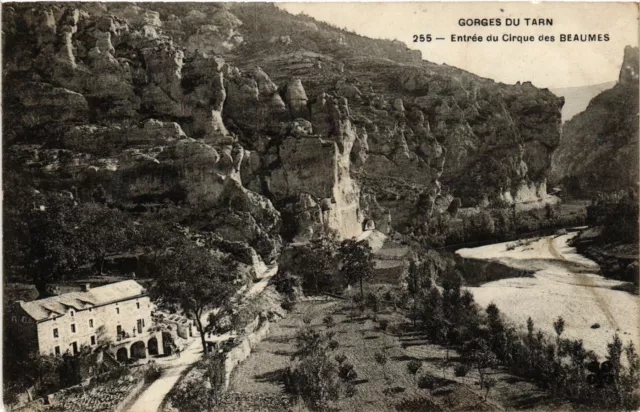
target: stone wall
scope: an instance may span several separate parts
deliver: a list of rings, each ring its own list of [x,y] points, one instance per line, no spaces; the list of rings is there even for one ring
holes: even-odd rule
[[[266,320],[253,332],[248,334],[239,345],[227,353],[227,357],[225,361],[225,377],[224,390],[228,390],[231,375],[235,367],[248,358],[253,348],[267,336],[270,330],[270,322]],[[257,317],[255,322],[259,322],[260,317]]]
[[[101,412],[108,411],[123,412],[127,403],[137,395],[144,385],[144,377],[125,376],[125,377],[86,387],[79,385],[65,389],[50,395],[47,398],[48,405],[44,403],[44,399],[39,399],[13,410],[17,411],[26,412],[64,411],[67,412]]]

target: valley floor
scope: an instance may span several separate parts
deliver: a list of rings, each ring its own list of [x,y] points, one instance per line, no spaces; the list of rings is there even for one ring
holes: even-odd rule
[[[483,284],[479,287],[469,288],[473,293],[477,303],[484,307],[493,301],[505,315],[523,329],[528,317],[532,318],[536,327],[553,336],[553,321],[561,315],[566,322],[563,337],[583,340],[586,347],[603,356],[614,334],[618,333],[623,342],[633,341],[637,348],[640,343],[640,297],[618,289],[624,283],[597,275],[599,269],[596,263],[579,254],[567,243],[576,233],[559,236],[549,236],[527,241],[501,243],[470,249],[461,249],[457,253],[465,259],[491,260],[516,269],[536,271],[532,277],[509,278]]]
[[[446,349],[429,343],[419,334],[408,332],[400,336],[381,331],[378,323],[360,315],[352,319],[350,306],[347,302],[338,300],[301,301],[288,316],[272,326],[270,336],[257,345],[248,359],[236,368],[232,376],[229,391],[216,410],[229,411],[247,411],[290,410],[292,401],[288,399],[283,386],[282,373],[291,363],[291,356],[295,349],[295,332],[303,326],[304,317],[312,317],[311,327],[325,330],[322,320],[325,315],[332,315],[336,323],[333,329],[340,347],[333,353],[343,353],[354,366],[358,375],[356,382],[357,393],[351,398],[341,398],[334,406],[341,411],[384,411],[411,410],[407,401],[417,401],[416,405],[422,405],[420,410],[460,411],[465,410],[489,411],[500,410],[527,409],[547,410],[562,407],[548,399],[545,393],[532,384],[498,370],[492,371],[492,375],[499,382],[485,401],[478,385],[479,378],[476,372],[471,372],[464,378],[455,377],[453,370],[458,363],[456,353],[452,350],[446,363]],[[426,373],[442,378],[439,387],[431,393],[426,389],[418,389],[415,378],[407,372],[407,363],[415,359],[423,361],[423,366],[418,375]],[[389,319],[389,325],[406,322],[401,313],[389,311],[378,315],[379,319]],[[386,350],[389,360],[384,371],[374,358],[375,352]],[[428,409],[424,409],[426,399],[432,400],[438,406]]]

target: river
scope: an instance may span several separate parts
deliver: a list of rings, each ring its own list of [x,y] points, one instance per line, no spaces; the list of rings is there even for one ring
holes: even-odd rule
[[[491,281],[475,287],[469,287],[478,303],[484,308],[493,301],[506,317],[524,329],[528,316],[533,319],[535,326],[555,337],[552,323],[559,315],[565,319],[565,328],[563,337],[583,340],[586,348],[591,349],[602,356],[606,353],[606,346],[616,332],[625,343],[632,340],[638,349],[640,342],[640,298],[627,292],[612,289],[624,283],[597,275],[599,268],[596,263],[578,254],[567,242],[577,233],[494,244],[479,247],[459,249],[455,253],[465,261],[466,271],[477,261],[479,267],[489,262],[513,269],[514,277]],[[530,276],[520,276],[525,270]],[[598,323],[599,328],[591,328]]]

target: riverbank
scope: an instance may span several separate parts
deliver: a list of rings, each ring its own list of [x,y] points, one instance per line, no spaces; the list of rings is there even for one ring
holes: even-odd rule
[[[601,274],[605,277],[632,283],[626,284],[621,286],[621,290],[625,290],[630,293],[639,294],[638,261],[638,244],[634,244],[619,242],[607,242],[602,238],[600,228],[590,228],[582,231],[570,241],[571,246],[574,246],[579,253],[594,261],[599,265]]]
[[[597,275],[599,268],[595,262],[581,255],[568,243],[577,233],[556,236],[547,236],[529,241],[500,243],[474,248],[459,249],[456,254],[470,262],[474,260],[484,265],[487,261],[521,271],[533,272],[529,277],[505,278],[469,288],[478,303],[484,307],[493,301],[505,315],[523,329],[530,316],[537,327],[550,334],[554,334],[553,321],[561,315],[566,322],[564,337],[583,340],[586,348],[591,349],[600,355],[604,355],[607,343],[616,332],[624,342],[632,340],[637,346],[640,342],[640,298],[618,289],[626,283]]]

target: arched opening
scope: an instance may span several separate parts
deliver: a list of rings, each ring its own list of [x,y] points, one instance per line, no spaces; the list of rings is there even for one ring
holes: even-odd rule
[[[148,350],[150,355],[157,355],[159,354],[158,347],[158,342],[156,337],[152,337],[148,342]]]
[[[139,341],[134,343],[131,347],[131,357],[135,359],[141,359],[146,358],[146,350],[145,345],[143,341]]]
[[[127,349],[123,347],[123,348],[118,349],[116,353],[116,359],[120,362],[125,362],[128,360],[128,356]]]
[[[163,354],[166,355],[171,355],[172,353],[172,345],[173,339],[171,333],[167,332],[162,332],[163,348]]]

